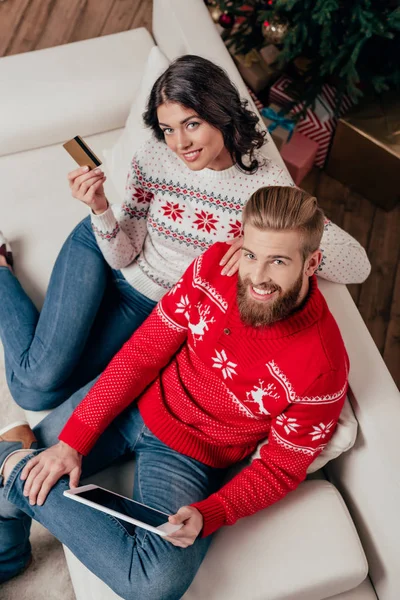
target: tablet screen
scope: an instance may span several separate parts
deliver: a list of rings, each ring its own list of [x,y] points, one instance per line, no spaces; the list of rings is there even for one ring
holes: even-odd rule
[[[84,491],[76,495],[91,501],[102,506],[119,512],[120,513],[138,520],[154,527],[160,526],[168,521],[168,515],[124,497],[119,496],[107,490],[100,488]]]

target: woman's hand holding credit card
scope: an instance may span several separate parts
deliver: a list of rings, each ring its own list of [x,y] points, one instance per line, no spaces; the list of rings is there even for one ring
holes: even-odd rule
[[[71,192],[73,197],[87,204],[92,211],[98,215],[104,213],[108,208],[109,204],[104,192],[104,184],[106,177],[100,166],[101,162],[98,158],[82,139],[78,136],[62,145],[81,167],[68,173],[68,179]]]

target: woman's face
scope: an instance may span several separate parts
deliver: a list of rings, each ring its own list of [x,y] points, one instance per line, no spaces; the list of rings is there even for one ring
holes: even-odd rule
[[[163,132],[165,140],[169,148],[176,153],[191,170],[198,171],[206,168],[221,170],[228,168],[233,165],[233,161],[226,149],[221,131],[199,117],[195,111],[174,102],[166,102],[158,107],[157,112],[159,125]]]

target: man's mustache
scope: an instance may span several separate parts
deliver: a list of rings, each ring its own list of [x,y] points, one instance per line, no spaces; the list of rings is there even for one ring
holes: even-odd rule
[[[263,282],[259,284],[256,284],[252,282],[250,278],[246,278],[244,282],[244,283],[252,286],[262,290],[280,291],[281,291],[281,289],[278,285],[271,281],[272,282]]]

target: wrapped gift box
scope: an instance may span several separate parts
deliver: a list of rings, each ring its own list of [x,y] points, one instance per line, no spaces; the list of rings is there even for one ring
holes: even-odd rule
[[[336,128],[337,120],[334,113],[335,109],[336,95],[335,89],[332,86],[324,85],[322,94],[316,101],[314,110],[307,109],[306,116],[298,121],[296,130],[312,140],[318,143],[318,151],[315,158],[315,163],[318,167],[322,168],[325,164],[330,145]],[[270,101],[285,107],[292,103],[292,98],[287,94],[286,89],[292,81],[286,76],[281,76],[273,85],[270,90]],[[351,107],[351,102],[347,97],[343,97],[339,114],[342,114]],[[295,115],[301,111],[302,106],[299,104],[292,109],[292,113]]]
[[[301,134],[296,130],[288,143],[284,144],[280,152],[289,172],[298,187],[303,179],[309,172],[313,166],[318,149],[318,143]]]
[[[281,52],[276,46],[272,44],[269,44],[260,49],[260,54],[265,63],[270,66],[274,64],[278,59],[281,54]]]
[[[386,210],[391,210],[400,199],[400,94],[394,92],[383,95],[379,101],[368,100],[350,111],[347,115],[339,120],[327,167],[327,173],[334,178],[350,186],[356,191]]]
[[[267,64],[257,50],[253,49],[247,55],[239,54],[233,54],[238,69],[243,79],[246,83],[256,94],[279,77],[280,71]]]
[[[261,101],[251,89],[247,86],[246,85],[249,94],[253,101],[255,105],[259,112],[264,108],[264,104]]]
[[[287,87],[292,83],[291,79],[285,75],[282,75],[273,85],[270,90],[270,100],[282,106],[288,106],[293,100],[286,91]],[[335,110],[337,93],[335,88],[332,85],[324,84],[322,95],[317,99],[315,111],[318,114],[323,115],[325,110],[327,110],[333,114]],[[346,113],[352,106],[352,102],[348,96],[343,95],[340,108],[338,112],[339,117]]]
[[[291,119],[284,117],[281,113],[281,107],[275,104],[270,104],[267,108],[262,108],[260,112],[264,122],[274,141],[277,147],[280,151],[285,143],[289,141],[294,132],[295,124]]]

